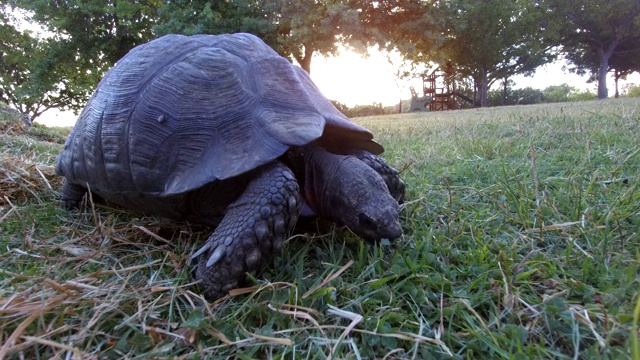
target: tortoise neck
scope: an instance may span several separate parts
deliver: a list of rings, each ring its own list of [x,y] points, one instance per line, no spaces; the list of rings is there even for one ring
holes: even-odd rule
[[[331,195],[337,191],[336,186],[339,186],[340,179],[338,174],[340,165],[349,157],[347,156],[334,154],[318,146],[311,145],[304,148],[304,180],[302,185],[305,199],[308,205],[319,215],[325,217],[331,217]]]

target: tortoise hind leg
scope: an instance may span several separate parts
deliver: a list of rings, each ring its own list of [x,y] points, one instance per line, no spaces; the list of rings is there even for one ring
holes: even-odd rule
[[[392,197],[400,204],[404,203],[405,189],[405,184],[401,179],[398,171],[390,166],[380,157],[364,151],[359,151],[354,154],[357,158],[375,170],[382,178],[386,184]]]
[[[61,208],[68,210],[79,208],[85,195],[89,192],[85,187],[72,183],[65,178],[63,185],[61,197]]]
[[[196,279],[201,281],[201,286],[206,297],[213,300],[223,296],[230,290],[238,286],[245,278],[245,273],[257,274],[272,254],[279,252],[288,233],[294,227],[300,211],[300,198],[298,184],[291,170],[282,163],[276,162],[266,167],[255,179],[250,182],[240,197],[229,206],[223,219],[204,246],[193,255],[192,259],[199,257],[195,272]]]

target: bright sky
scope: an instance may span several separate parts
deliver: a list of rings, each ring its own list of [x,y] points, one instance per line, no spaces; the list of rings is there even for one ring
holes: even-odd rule
[[[369,57],[364,58],[359,54],[343,49],[338,56],[326,58],[322,56],[314,57],[311,64],[311,76],[313,80],[327,98],[341,102],[351,107],[357,105],[369,105],[376,102],[386,105],[396,105],[400,99],[410,99],[409,85],[413,85],[417,89],[422,88],[421,79],[405,80],[401,81],[396,78],[395,73],[400,62],[395,59],[396,65],[389,63],[385,54],[372,50]],[[531,87],[541,89],[554,85],[566,83],[582,90],[587,89],[596,92],[596,84],[587,84],[586,79],[562,70],[563,63],[553,63],[540,68],[533,77],[518,76],[513,78],[516,84],[515,88]],[[35,121],[50,126],[72,126],[75,122],[76,116],[71,113],[60,113],[54,110],[46,112]],[[640,76],[636,72],[626,81],[640,84]],[[608,85],[610,97],[614,92],[613,81],[611,78]],[[621,87],[627,82],[621,82]]]

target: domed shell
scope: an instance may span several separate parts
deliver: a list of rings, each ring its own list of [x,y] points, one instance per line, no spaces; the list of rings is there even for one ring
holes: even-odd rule
[[[249,34],[189,36],[168,35],[135,48],[118,62],[105,76],[82,112],[57,161],[56,171],[73,183],[89,184],[92,190],[105,193],[171,195],[192,190],[212,181],[231,178],[276,159],[291,147],[305,145],[317,139],[324,144],[364,149],[379,155],[383,148],[373,141],[371,133],[346,119],[317,89],[306,72],[279,55],[258,38]]]

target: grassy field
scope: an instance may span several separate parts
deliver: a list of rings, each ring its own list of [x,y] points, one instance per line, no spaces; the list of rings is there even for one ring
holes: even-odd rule
[[[36,126],[26,133],[5,127],[0,141],[0,358],[31,359],[207,358],[344,359],[515,359],[538,358],[579,359],[640,359],[638,318],[640,313],[640,98],[590,102],[471,110],[355,119],[372,131],[387,150],[385,158],[401,171],[409,192],[402,213],[405,236],[393,243],[365,244],[346,230],[317,223],[320,232],[293,235],[280,256],[274,258],[252,287],[241,289],[211,304],[200,297],[189,270],[189,256],[210,233],[208,229],[99,205],[79,214],[58,209],[60,181],[53,173],[54,156],[60,151],[64,132]]]

